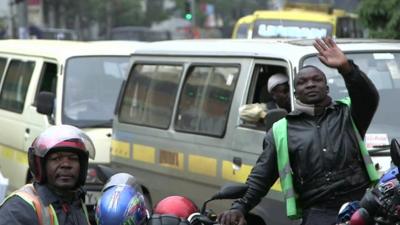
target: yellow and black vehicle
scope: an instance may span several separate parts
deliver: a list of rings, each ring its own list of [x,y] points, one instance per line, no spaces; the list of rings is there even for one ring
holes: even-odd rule
[[[334,9],[326,5],[287,4],[282,10],[262,10],[256,11],[252,14],[243,17],[238,20],[235,26],[232,34],[232,38],[246,38],[250,39],[257,38],[317,38],[327,36],[342,38],[358,38],[363,36],[363,32],[359,23],[356,15],[339,9]]]

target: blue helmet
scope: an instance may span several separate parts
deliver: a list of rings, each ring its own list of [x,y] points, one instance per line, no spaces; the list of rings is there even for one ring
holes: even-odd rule
[[[105,186],[102,195],[98,201],[96,206],[95,217],[98,225],[143,225],[147,223],[148,217],[148,213],[143,196],[137,189],[136,185],[125,181],[132,181],[132,179],[125,179],[133,176],[126,174],[115,174]],[[115,182],[119,179],[122,183]]]

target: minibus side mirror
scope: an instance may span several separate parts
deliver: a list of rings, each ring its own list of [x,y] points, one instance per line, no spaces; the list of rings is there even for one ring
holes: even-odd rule
[[[54,103],[55,97],[54,93],[45,91],[43,91],[38,94],[36,105],[36,110],[38,113],[50,116],[52,115],[54,107]]]
[[[400,165],[400,139],[395,139],[394,137],[391,141],[390,149],[390,153],[393,164],[397,166],[398,168]]]
[[[279,120],[287,115],[287,111],[284,109],[269,109],[266,116],[265,115],[264,121],[266,128],[267,133],[268,131],[271,127],[272,127],[273,123]]]

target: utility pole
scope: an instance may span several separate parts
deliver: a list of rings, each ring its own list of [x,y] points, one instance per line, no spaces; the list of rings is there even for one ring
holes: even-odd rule
[[[28,14],[27,1],[25,0],[15,0],[15,3],[17,8],[18,28],[18,38],[21,39],[27,39],[29,38],[28,23]]]
[[[191,0],[191,8],[192,18],[191,23],[192,21],[192,27],[196,27],[196,5],[195,7],[196,3],[196,0]]]
[[[16,37],[15,30],[15,10],[13,6],[14,6],[14,2],[13,0],[9,0],[9,12],[10,12],[9,16],[9,20],[8,35],[9,37],[14,38]]]

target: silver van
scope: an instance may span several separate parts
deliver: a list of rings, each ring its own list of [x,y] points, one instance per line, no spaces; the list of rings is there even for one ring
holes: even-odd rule
[[[268,77],[277,72],[284,72],[289,76],[291,93],[293,93],[293,78],[300,67],[311,64],[320,67],[326,74],[331,96],[336,100],[347,95],[347,90],[340,74],[335,70],[322,65],[312,44],[313,40],[221,40],[189,40],[156,42],[137,49],[132,56],[133,63],[127,80],[121,92],[113,124],[111,163],[116,169],[133,173],[143,185],[146,194],[152,198],[153,204],[162,198],[171,195],[186,195],[199,204],[218,190],[220,186],[227,182],[245,182],[262,149],[262,142],[266,131],[276,118],[267,118],[265,123],[251,123],[241,120],[238,111],[239,107],[245,104],[267,101],[269,97],[265,90]],[[400,93],[400,42],[372,40],[343,40],[337,39],[338,46],[366,72],[379,90],[381,99],[380,104],[365,140],[373,157],[374,164],[381,172],[389,169],[390,161],[388,153],[389,140],[394,137],[400,137],[400,105],[396,103]],[[263,218],[266,224],[283,225],[297,223],[286,218],[281,188],[278,179],[269,193],[252,212]],[[209,206],[219,212],[229,208],[229,202],[217,201]],[[291,101],[294,110],[294,98],[292,94]]]

